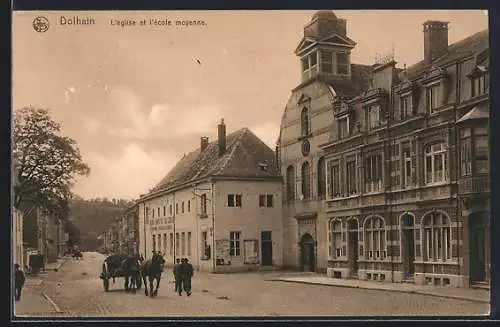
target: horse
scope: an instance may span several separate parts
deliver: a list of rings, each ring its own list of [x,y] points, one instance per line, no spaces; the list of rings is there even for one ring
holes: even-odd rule
[[[162,255],[158,254],[154,254],[152,258],[144,262],[142,266],[141,273],[144,285],[145,292],[144,292],[146,296],[152,297],[157,295],[163,269],[165,261]],[[153,281],[156,280],[156,287],[157,288],[153,289]],[[149,293],[148,290],[148,285],[147,280],[149,280]],[[148,277],[148,279],[145,278]]]
[[[128,292],[130,291],[134,293],[140,288],[140,260],[138,256],[127,256],[122,262],[120,267],[121,271],[121,275],[125,278],[125,291]]]

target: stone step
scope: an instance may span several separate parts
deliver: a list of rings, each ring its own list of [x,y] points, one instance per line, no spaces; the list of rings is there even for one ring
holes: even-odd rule
[[[471,288],[477,289],[490,290],[490,284],[487,282],[474,282],[472,283],[471,284]]]

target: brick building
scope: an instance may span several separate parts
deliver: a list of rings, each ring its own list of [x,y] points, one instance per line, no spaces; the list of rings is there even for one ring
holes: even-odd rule
[[[432,21],[424,22],[424,55],[422,61],[410,67],[397,68],[393,58],[368,66],[350,64],[350,53],[356,44],[346,36],[345,21],[337,18],[332,11],[320,11],[306,27],[303,40],[296,52],[302,59],[303,81],[295,90],[286,108],[281,130],[280,149],[282,172],[285,177],[288,202],[284,222],[290,232],[284,246],[292,255],[287,256],[297,265],[295,249],[302,261],[301,265],[325,271],[331,277],[400,282],[466,287],[475,282],[488,283],[490,277],[488,120],[489,116],[488,77],[488,31],[482,31],[454,44],[448,45],[448,23]],[[316,255],[317,263],[303,259]]]

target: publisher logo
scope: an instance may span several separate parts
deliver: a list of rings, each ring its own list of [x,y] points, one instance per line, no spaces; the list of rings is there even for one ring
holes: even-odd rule
[[[48,20],[46,17],[40,16],[38,17],[36,17],[33,21],[33,27],[36,32],[42,33],[47,31],[48,30],[50,25]]]

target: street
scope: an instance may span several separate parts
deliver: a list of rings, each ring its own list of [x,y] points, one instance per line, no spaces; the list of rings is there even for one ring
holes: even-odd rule
[[[305,316],[389,316],[428,315],[482,315],[488,313],[489,305],[470,301],[440,298],[422,295],[338,287],[327,287],[319,285],[295,284],[268,280],[271,276],[287,272],[223,274],[199,273],[195,272],[193,283],[193,293],[190,297],[177,295],[173,289],[173,279],[169,268],[164,274],[158,296],[154,298],[146,297],[142,290],[134,294],[125,293],[123,289],[123,278],[117,278],[115,284],[110,283],[110,292],[104,292],[102,282],[99,278],[100,270],[104,255],[88,251],[82,260],[69,260],[56,272],[47,273],[43,283],[39,286],[47,296],[52,305],[47,305],[36,312],[36,316],[111,316],[136,316]],[[25,301],[32,301],[33,296],[25,296],[17,306],[30,306]]]

